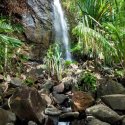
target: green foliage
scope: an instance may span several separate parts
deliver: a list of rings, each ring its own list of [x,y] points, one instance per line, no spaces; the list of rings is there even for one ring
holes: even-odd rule
[[[63,69],[62,65],[63,66],[62,62],[63,62],[61,57],[62,53],[60,52],[60,48],[58,44],[54,44],[53,46],[52,44],[48,50],[46,57],[44,59],[44,63],[46,64],[48,71],[50,75],[51,76],[52,76],[56,75],[58,78],[58,80],[61,80],[62,78],[62,67]]]
[[[82,74],[79,85],[79,89],[83,91],[90,91],[94,92],[95,91],[97,86],[97,82],[96,77],[90,72],[86,71]]]
[[[21,42],[19,39],[14,38],[12,32],[13,34],[14,30],[11,25],[6,23],[6,20],[2,19],[0,19],[0,61],[1,59],[0,64],[0,70],[2,73],[4,69],[5,73],[6,71],[9,66],[10,63],[11,65],[11,60],[13,57],[14,52],[15,54],[15,48],[19,47],[22,43]]]
[[[29,86],[35,85],[34,84],[34,82],[33,78],[29,77],[27,77],[25,81],[25,84]]]
[[[64,62],[64,66],[65,68],[70,66],[73,62],[69,60],[67,60]]]
[[[74,36],[76,36],[78,41],[76,45],[72,50],[75,53],[87,54],[90,53],[90,49],[94,59],[99,58],[104,59],[105,64],[121,63],[124,59],[125,62],[125,41],[124,43],[125,35],[125,29],[124,31],[125,25],[125,18],[124,14],[125,8],[125,4],[124,0],[98,0],[100,1],[94,0],[80,0],[67,2],[69,1],[65,0],[66,2],[70,3],[70,6],[67,6],[70,8],[71,5],[71,8],[75,6],[74,11],[69,11],[74,15],[76,15],[76,24],[77,24],[73,29],[72,31]]]
[[[116,69],[114,72],[115,77],[118,77],[123,78],[125,76],[125,72],[122,68],[121,70]]]

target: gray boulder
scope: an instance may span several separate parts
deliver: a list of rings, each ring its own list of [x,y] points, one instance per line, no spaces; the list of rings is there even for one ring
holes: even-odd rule
[[[87,125],[111,125],[109,123],[103,122],[93,117],[88,117],[87,120]]]
[[[53,92],[53,96],[55,101],[57,104],[61,104],[65,102],[66,101],[68,101],[68,97],[64,94],[60,94]]]
[[[101,97],[102,101],[109,106],[114,110],[125,110],[125,94],[115,94],[111,95],[106,95]]]
[[[105,95],[118,94],[125,94],[125,89],[122,84],[119,83],[110,79],[106,80],[105,78],[103,81],[101,81],[99,86],[97,90],[97,96],[100,97]]]
[[[104,122],[107,122],[113,124],[118,121],[121,120],[121,116],[120,116],[114,111],[108,107],[102,104],[97,104],[99,105],[96,105],[86,109],[86,113],[91,115],[100,120]]]
[[[8,123],[5,125],[14,125],[14,123]]]
[[[81,119],[81,120],[76,119],[72,121],[71,120],[71,125],[85,125],[86,123],[85,119]]]
[[[79,114],[79,112],[66,112],[68,113],[64,113],[60,115],[60,119],[73,119],[78,118]]]
[[[122,123],[122,125],[125,125],[125,118],[123,118]]]
[[[55,116],[59,116],[61,114],[61,110],[58,110],[58,109],[54,107],[49,107],[51,108],[46,108],[45,110],[45,114],[48,115]]]
[[[30,122],[29,120],[28,125],[37,125],[35,122],[31,121]]]
[[[65,84],[61,83],[60,84],[53,87],[53,91],[56,93],[63,93],[64,91],[64,85]]]
[[[12,123],[16,121],[16,117],[15,114],[9,111],[7,111],[3,109],[0,108],[0,125],[4,125],[8,124],[12,122]]]
[[[21,79],[17,78],[12,78],[10,82],[10,85],[13,87],[22,87],[20,86],[24,85]]]

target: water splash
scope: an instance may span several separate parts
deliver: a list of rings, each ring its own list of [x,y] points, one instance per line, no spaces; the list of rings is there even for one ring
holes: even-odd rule
[[[70,122],[58,122],[58,125],[70,125]]]
[[[65,57],[66,60],[71,60],[69,61],[73,60],[71,58],[70,48],[69,41],[68,29],[66,21],[64,15],[64,13],[61,6],[60,0],[54,0],[54,7],[53,5],[54,13],[54,21],[55,37],[55,41],[60,42],[61,44],[61,48],[64,49]]]

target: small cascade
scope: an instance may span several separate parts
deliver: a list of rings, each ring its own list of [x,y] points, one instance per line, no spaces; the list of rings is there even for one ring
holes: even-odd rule
[[[53,8],[54,12],[54,22],[55,36],[55,40],[58,44],[60,41],[61,49],[62,53],[66,53],[64,55],[64,57],[66,60],[71,60],[71,56],[70,49],[69,40],[68,29],[66,21],[64,15],[64,13],[61,6],[60,0],[54,0],[54,4]]]
[[[70,122],[59,122],[58,125],[70,125]]]

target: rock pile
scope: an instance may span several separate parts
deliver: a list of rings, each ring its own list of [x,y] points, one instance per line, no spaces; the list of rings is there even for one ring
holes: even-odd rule
[[[125,88],[119,83],[112,80],[108,80],[101,84],[99,86],[97,90],[97,97],[93,98],[91,94],[87,92],[79,91],[74,90],[73,83],[72,85],[70,80],[70,82],[60,82],[62,83],[56,85],[51,81],[46,81],[46,83],[45,84],[41,86],[40,90],[37,90],[37,89],[33,87],[29,87],[23,84],[20,80],[16,78],[17,79],[12,79],[8,84],[8,89],[5,90],[7,91],[3,91],[4,87],[1,85],[1,89],[0,95],[1,99],[0,106],[1,104],[0,113],[0,125],[57,125],[59,120],[60,121],[65,121],[69,122],[73,125],[125,125],[125,116],[124,118],[125,110]]]

